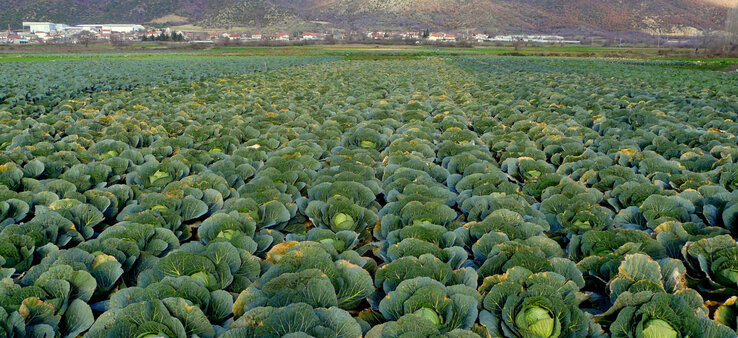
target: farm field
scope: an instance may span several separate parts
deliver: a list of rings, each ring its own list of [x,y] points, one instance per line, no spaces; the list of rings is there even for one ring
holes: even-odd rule
[[[132,57],[123,55],[0,62],[0,336],[15,337],[424,337],[735,337],[738,333],[738,83],[736,74],[693,69],[691,60],[610,60],[343,51],[295,56],[252,56],[179,54]]]

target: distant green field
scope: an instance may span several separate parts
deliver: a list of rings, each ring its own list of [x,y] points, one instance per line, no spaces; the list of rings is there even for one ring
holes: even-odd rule
[[[174,55],[184,58],[190,57],[209,56],[322,56],[342,57],[348,60],[390,60],[413,59],[424,57],[477,56],[491,55],[502,56],[524,56],[632,60],[664,61],[654,65],[672,68],[714,71],[732,71],[738,68],[738,58],[707,58],[691,49],[662,49],[643,47],[611,47],[578,45],[521,47],[517,49],[511,46],[477,46],[468,48],[433,46],[383,45],[341,45],[269,46],[215,46],[198,49],[190,49],[188,45],[171,46],[159,45],[139,45],[116,48],[109,45],[96,45],[88,50],[83,49],[57,48],[50,46],[24,46],[18,49],[0,48],[0,62],[112,59],[125,59],[134,58],[157,59],[170,58]]]

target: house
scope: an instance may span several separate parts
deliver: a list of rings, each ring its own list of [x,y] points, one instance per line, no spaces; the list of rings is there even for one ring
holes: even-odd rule
[[[387,37],[387,35],[385,31],[367,31],[369,32],[365,32],[366,37],[370,39],[378,40],[383,39]]]
[[[136,36],[132,33],[120,33],[119,35],[122,40],[132,41],[136,40]]]
[[[292,36],[288,33],[278,33],[276,40],[281,41],[289,41],[291,37]]]
[[[443,33],[431,33],[428,38],[429,41],[443,41],[445,34]]]
[[[323,34],[310,32],[306,32],[302,34],[301,40],[306,41],[324,40],[324,38]]]
[[[418,32],[405,32],[401,34],[402,39],[407,40],[417,40],[422,38],[422,33]]]
[[[227,37],[231,40],[240,40],[242,39],[240,34],[234,33],[229,33]]]
[[[489,36],[486,34],[476,32],[472,34],[472,39],[478,41],[476,42],[481,42],[489,40]]]
[[[443,41],[448,42],[455,42],[457,38],[455,34],[445,34],[443,38]]]
[[[386,35],[391,39],[396,39],[398,40],[403,38],[404,34],[403,32],[397,31],[392,31],[394,32],[390,32]]]
[[[218,37],[218,33],[216,32],[210,32],[209,35],[210,40],[216,40]]]
[[[258,32],[251,34],[250,40],[262,40],[263,36],[263,34]]]
[[[513,36],[507,35],[496,35],[490,39],[491,41],[502,42],[509,42],[514,41],[514,40]]]
[[[19,44],[27,43],[30,41],[18,34],[9,34],[8,37],[8,43]]]

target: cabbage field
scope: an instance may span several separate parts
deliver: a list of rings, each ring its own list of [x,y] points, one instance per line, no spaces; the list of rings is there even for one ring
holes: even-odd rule
[[[0,62],[0,337],[569,337],[717,338],[738,336],[738,79],[735,74],[670,68],[668,63],[472,56],[347,60],[336,57],[229,57],[186,56],[157,59]]]

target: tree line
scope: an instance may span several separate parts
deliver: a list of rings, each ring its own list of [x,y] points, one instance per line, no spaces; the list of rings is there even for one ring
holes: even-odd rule
[[[158,35],[145,35],[142,37],[142,41],[184,41],[184,35],[180,33],[172,32],[171,34],[167,34],[164,32],[162,32]]]

